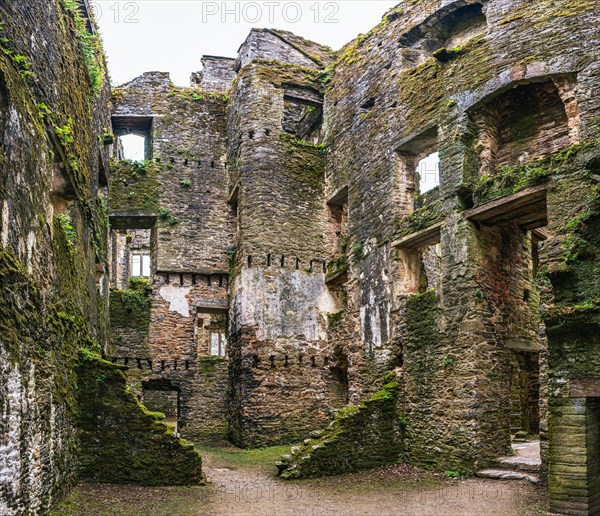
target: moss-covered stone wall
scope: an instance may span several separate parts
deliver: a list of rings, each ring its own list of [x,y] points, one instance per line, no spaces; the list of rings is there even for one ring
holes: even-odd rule
[[[139,163],[114,160],[111,165],[111,212],[115,227],[132,228],[148,215],[156,217],[150,230],[151,277],[146,285],[147,302],[142,311],[126,309],[120,299],[124,293],[115,290],[111,297],[111,318],[113,332],[110,353],[116,362],[129,368],[127,372],[128,384],[143,398],[156,383],[167,385],[178,392],[177,430],[182,436],[195,442],[223,441],[227,433],[226,397],[227,362],[221,357],[213,364],[209,346],[211,321],[222,320],[218,330],[225,332],[229,262],[229,257],[234,245],[235,222],[226,183],[225,133],[226,129],[227,88],[234,74],[232,59],[203,59],[205,70],[194,77],[190,88],[175,87],[166,73],[147,73],[112,91],[115,134],[119,128],[119,121],[133,115],[151,120],[147,144],[147,160]],[[113,250],[113,265],[118,272],[128,269],[127,258],[121,258],[136,247],[136,242],[124,242],[127,252],[123,253],[116,246]],[[119,288],[118,273],[113,279],[113,287]],[[214,367],[205,368],[205,359]]]
[[[89,32],[75,2],[29,0],[22,2],[3,2],[0,9],[0,296],[2,330],[0,334],[0,433],[4,436],[0,448],[2,479],[0,483],[0,512],[4,514],[43,513],[77,481],[78,446],[76,385],[76,360],[80,347],[100,352],[107,338],[106,299],[99,293],[106,290],[106,238],[107,218],[101,178],[101,165],[107,158],[101,135],[109,123],[108,86],[99,40]]]
[[[598,32],[588,30],[593,17],[590,6],[566,2],[481,2],[479,33],[453,34],[447,41],[460,41],[459,46],[430,50],[434,36],[455,30],[447,21],[466,4],[462,2],[405,2],[386,14],[378,26],[345,47],[325,74],[326,163],[324,184],[326,198],[348,186],[349,237],[347,305],[335,323],[338,328],[360,328],[348,337],[341,331],[340,351],[349,355],[349,392],[364,399],[383,376],[379,371],[401,366],[403,377],[403,415],[408,423],[404,439],[407,461],[427,467],[471,471],[510,451],[510,397],[515,351],[535,361],[541,350],[543,372],[548,367],[549,382],[542,378],[541,394],[550,393],[550,427],[546,419],[546,400],[541,399],[542,438],[556,430],[555,453],[567,431],[590,436],[588,422],[596,416],[592,409],[581,409],[576,431],[551,403],[565,404],[570,382],[573,392],[592,396],[596,360],[587,353],[597,344],[587,333],[595,324],[597,273],[597,177],[595,121],[599,114],[597,60]],[[548,239],[541,245],[537,262],[538,236],[532,237],[525,221],[475,225],[465,218],[464,211],[538,185],[547,185]],[[406,170],[406,155],[417,155],[433,133],[440,158],[440,187],[424,195],[413,194],[411,170]],[[557,510],[580,510],[575,499],[567,501],[584,482],[589,495],[596,487],[589,479],[593,464],[582,465],[592,448],[577,451],[583,469],[568,494],[563,485],[556,494]],[[533,83],[544,99],[544,113],[523,113],[512,89]],[[439,242],[441,247],[435,285],[427,285],[424,246]],[[479,118],[484,110],[507,101],[516,116],[501,123]],[[423,246],[396,241],[441,223]],[[562,476],[576,463],[563,462],[563,454],[549,480],[556,486],[567,481]],[[556,303],[543,317],[548,329],[549,350],[537,309]],[[568,44],[568,34],[587,34],[581,46]],[[350,437],[344,444],[360,453],[360,443]],[[547,272],[556,297],[550,298]],[[493,131],[500,132],[496,142],[488,139]]]
[[[105,136],[110,133],[109,86],[102,51],[93,20],[82,2],[69,0],[40,1],[30,0],[19,2],[3,2],[0,8],[0,313],[0,433],[4,436],[0,445],[2,477],[0,481],[0,514],[46,513],[79,479],[81,442],[78,422],[87,416],[78,396],[87,394],[76,372],[80,348],[96,354],[105,353],[108,339],[108,210],[107,193],[108,149]],[[110,448],[123,450],[122,434],[115,433]],[[134,404],[129,413],[131,417],[145,412]]]
[[[374,468],[395,463],[401,460],[404,450],[403,435],[407,421],[402,415],[399,407],[401,400],[401,380],[392,373],[386,377],[384,387],[373,396],[357,406],[341,409],[325,430],[313,431],[302,445],[292,448],[291,454],[284,456],[277,464],[280,476],[285,479],[306,478],[345,473]]]
[[[296,53],[284,42],[275,48],[267,38],[260,53],[241,69],[233,86],[229,103],[228,150],[229,182],[232,193],[237,192],[238,244],[230,290],[232,308],[230,326],[230,436],[239,446],[259,446],[297,441],[318,424],[325,424],[334,410],[345,403],[346,382],[336,363],[335,342],[327,342],[328,314],[339,312],[342,308],[325,284],[327,262],[337,242],[324,196],[324,179],[327,149],[319,142],[318,129],[308,136],[288,133],[291,105],[310,105],[309,114],[319,113],[323,90],[322,71],[317,63],[308,66],[298,65],[290,56]]]
[[[80,451],[80,478],[97,482],[120,483],[130,483],[148,485],[192,485],[204,482],[200,457],[192,445],[186,443],[174,435],[173,429],[161,422],[165,414],[149,412],[137,399],[132,391],[127,387],[126,378],[121,367],[101,359],[99,355],[84,351],[79,354],[77,371],[78,375],[79,426],[81,430]]]

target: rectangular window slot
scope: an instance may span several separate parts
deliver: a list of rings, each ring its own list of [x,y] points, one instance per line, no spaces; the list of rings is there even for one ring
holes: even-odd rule
[[[116,137],[115,146],[115,154],[117,159],[137,161],[148,161],[152,159],[152,134],[153,118],[144,116],[113,116],[112,121],[113,131]]]
[[[135,277],[144,277],[149,278],[151,275],[151,259],[150,255],[132,251],[131,256],[131,272],[130,276]]]
[[[227,339],[224,331],[211,331],[210,336],[210,355],[224,357],[226,354]]]
[[[438,128],[434,126],[408,140],[397,148],[396,152],[398,168],[397,182],[399,186],[398,196],[402,213],[411,213],[414,209],[414,200],[416,196],[421,195],[439,186],[441,182],[440,160],[438,150]]]

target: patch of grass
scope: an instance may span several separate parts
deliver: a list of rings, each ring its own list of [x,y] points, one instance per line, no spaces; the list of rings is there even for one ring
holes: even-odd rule
[[[196,450],[204,457],[208,457],[215,467],[231,467],[250,468],[257,467],[271,471],[275,470],[274,464],[281,456],[289,451],[290,445],[277,446],[264,448],[244,450],[231,445],[227,445],[222,447],[211,447],[203,445],[196,445]]]

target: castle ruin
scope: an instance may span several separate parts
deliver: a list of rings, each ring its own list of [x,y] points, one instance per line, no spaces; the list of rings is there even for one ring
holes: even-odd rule
[[[44,513],[80,479],[152,485],[202,483],[201,459],[190,443],[231,443],[244,448],[303,442],[277,464],[283,478],[334,474],[402,462],[434,470],[481,471],[509,453],[515,436],[541,441],[540,481],[547,484],[552,512],[588,515],[600,512],[600,37],[598,0],[407,0],[385,14],[378,26],[336,51],[279,29],[252,30],[234,59],[205,55],[188,88],[175,87],[166,72],[150,72],[111,90],[99,40],[86,0],[7,0],[0,9],[0,514]],[[143,160],[127,160],[122,139],[134,135],[144,140]]]

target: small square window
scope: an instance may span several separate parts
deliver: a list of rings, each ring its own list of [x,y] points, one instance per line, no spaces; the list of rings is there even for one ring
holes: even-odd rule
[[[214,331],[210,333],[211,341],[210,355],[224,357],[226,352],[227,339],[225,332],[221,331]]]
[[[150,277],[151,273],[151,265],[150,256],[146,254],[136,253],[132,253],[131,258],[131,276],[136,277]]]

